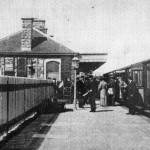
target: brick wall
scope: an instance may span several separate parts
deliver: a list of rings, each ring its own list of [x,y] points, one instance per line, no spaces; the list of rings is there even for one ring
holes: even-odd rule
[[[68,77],[71,78],[71,71],[72,57],[70,56],[64,56],[60,59],[62,60],[61,67],[62,71],[61,69],[61,76],[62,80],[68,78]]]

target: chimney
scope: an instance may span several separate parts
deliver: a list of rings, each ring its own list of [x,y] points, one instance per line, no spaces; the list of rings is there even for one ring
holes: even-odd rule
[[[21,51],[31,51],[32,47],[32,41],[33,27],[33,22],[34,18],[22,18],[22,30],[21,45]]]
[[[45,20],[35,19],[33,22],[33,27],[34,27],[44,33],[47,34],[47,28],[45,28]]]

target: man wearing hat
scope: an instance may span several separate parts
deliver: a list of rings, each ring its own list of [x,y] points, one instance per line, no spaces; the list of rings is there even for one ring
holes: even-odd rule
[[[80,80],[77,80],[77,96],[79,103],[79,108],[83,108],[83,101],[84,87],[85,89],[84,82],[84,76],[82,76],[78,79]]]
[[[131,75],[128,79],[129,85],[128,86],[128,90],[129,104],[129,114],[130,114],[134,115],[135,113],[135,107],[137,96],[138,90],[135,83],[134,83],[132,78]]]
[[[84,81],[85,85],[84,83],[85,86],[84,90],[85,88],[85,93],[84,91],[85,94],[83,99],[83,103],[84,105],[89,103],[88,99],[89,101],[89,94],[88,93],[90,89],[90,82],[89,77],[85,77],[85,83]]]
[[[89,102],[91,106],[91,112],[95,112],[96,108],[95,100],[97,95],[98,89],[98,85],[95,77],[94,79],[92,75],[89,76],[90,82],[90,102]]]
[[[110,87],[112,88],[113,92],[112,101],[112,105],[115,106],[115,101],[118,101],[119,97],[119,86],[116,80],[115,76],[112,76],[111,78]]]

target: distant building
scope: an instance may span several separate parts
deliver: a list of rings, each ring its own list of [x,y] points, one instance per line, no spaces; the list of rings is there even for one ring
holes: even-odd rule
[[[32,18],[22,18],[22,29],[21,31],[0,40],[0,75],[6,75],[23,77],[36,78],[44,79],[49,78],[55,78],[59,80],[65,79],[66,78],[71,77],[71,70],[72,58],[74,57],[75,53],[75,52],[56,42],[50,38],[51,37],[47,35],[47,28],[45,28],[45,20],[40,20]]]
[[[80,57],[79,68],[79,72],[83,72],[87,74],[90,73],[90,74],[95,70],[100,67],[100,66],[106,62],[107,54],[108,53],[80,53]]]

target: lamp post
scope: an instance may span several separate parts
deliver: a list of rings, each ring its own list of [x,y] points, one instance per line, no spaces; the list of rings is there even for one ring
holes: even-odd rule
[[[72,109],[76,110],[77,109],[76,104],[77,103],[76,98],[76,71],[79,66],[79,60],[77,56],[73,56],[75,57],[72,59],[72,66],[74,70],[74,108]]]

